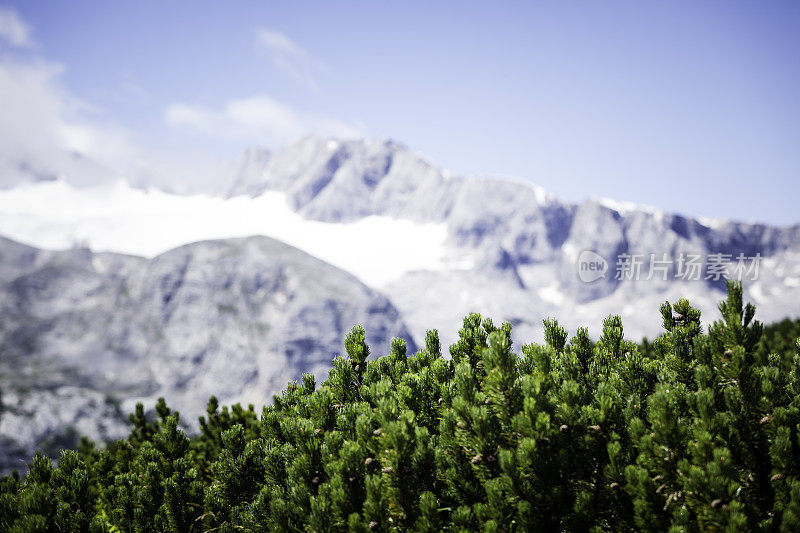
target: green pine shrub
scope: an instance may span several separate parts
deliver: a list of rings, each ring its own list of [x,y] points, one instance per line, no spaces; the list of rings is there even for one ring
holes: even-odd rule
[[[76,451],[64,451],[56,466],[40,454],[34,457],[23,480],[16,474],[0,479],[0,531],[432,531],[800,531],[800,322],[785,321],[765,329],[754,319],[754,306],[743,304],[741,285],[729,284],[727,299],[720,304],[721,319],[703,333],[699,313],[685,300],[661,306],[665,332],[653,342],[633,343],[624,339],[621,319],[609,316],[596,343],[580,328],[571,339],[557,321],[545,320],[545,345],[523,345],[521,355],[512,353],[511,326],[468,315],[448,358],[443,358],[437,331],[428,331],[424,348],[409,357],[403,340],[393,340],[389,355],[370,361],[363,328],[355,327],[345,340],[347,357],[335,357],[328,379],[319,387],[311,374],[293,383],[258,415],[253,406],[220,407],[212,396],[198,434],[190,438],[179,429],[179,416],[160,399],[155,420],[148,420],[141,404],[131,416],[131,436],[99,450],[85,440]]]

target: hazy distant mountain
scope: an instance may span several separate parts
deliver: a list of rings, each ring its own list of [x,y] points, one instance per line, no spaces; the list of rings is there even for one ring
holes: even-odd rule
[[[763,319],[800,314],[800,225],[781,227],[730,221],[709,221],[606,200],[593,199],[577,204],[560,201],[536,185],[499,179],[454,177],[393,141],[346,141],[309,137],[275,152],[248,151],[242,159],[228,195],[258,195],[266,191],[282,191],[293,208],[307,218],[335,223],[350,222],[373,214],[447,225],[449,251],[456,268],[411,273],[383,288],[400,309],[416,336],[432,325],[443,328],[443,338],[452,338],[464,313],[472,309],[516,322],[522,338],[540,334],[542,317],[555,315],[572,326],[587,324],[598,328],[603,317],[612,312],[622,313],[629,335],[656,335],[660,329],[658,304],[668,298],[691,297],[704,311],[708,320],[716,319],[715,308],[723,293],[721,280],[675,281],[673,269],[666,280],[619,281],[614,278],[618,254],[655,254],[675,260],[681,254],[763,255],[758,281],[746,283],[747,294],[752,301],[770,303],[761,310]],[[610,268],[605,278],[586,284],[577,276],[577,258],[585,249],[596,253],[607,260]]]
[[[388,350],[390,338],[398,336],[408,339],[410,351],[416,348],[400,316],[388,299],[365,286],[351,275],[284,244],[265,237],[191,243],[150,260],[111,253],[96,254],[84,249],[50,253],[0,238],[0,455],[0,470],[18,466],[17,459],[30,457],[34,446],[59,447],[82,433],[95,438],[114,438],[126,432],[125,417],[137,400],[144,400],[150,409],[161,394],[191,422],[202,412],[210,394],[227,403],[239,401],[263,405],[290,380],[312,371],[322,382],[334,354],[343,352],[343,337],[355,323],[365,325],[369,343],[378,355]],[[25,412],[33,418],[23,423]]]

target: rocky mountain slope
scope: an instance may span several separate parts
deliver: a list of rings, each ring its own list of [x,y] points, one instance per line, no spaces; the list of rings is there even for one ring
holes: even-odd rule
[[[710,221],[597,199],[574,204],[561,201],[535,185],[499,179],[455,177],[393,141],[365,140],[342,141],[310,136],[273,153],[251,149],[243,156],[228,195],[258,195],[266,191],[283,191],[290,206],[307,218],[334,223],[350,222],[375,215],[446,224],[451,269],[413,272],[381,288],[396,303],[416,336],[424,334],[424,327],[439,326],[445,339],[452,339],[465,312],[476,310],[518,323],[519,338],[541,335],[541,318],[556,315],[570,326],[589,325],[596,330],[609,312],[621,313],[630,336],[655,335],[661,330],[657,306],[667,298],[692,297],[710,319],[715,319],[716,302],[722,297],[723,279],[706,278],[705,267],[699,279],[681,279],[678,257],[699,254],[705,264],[711,254],[729,254],[733,264],[740,253],[749,258],[761,254],[756,279],[745,278],[747,295],[755,303],[770,301],[766,319],[800,314],[800,225],[781,227],[733,221]],[[640,254],[647,268],[651,254],[672,261],[665,279],[647,279],[647,269],[639,280],[616,279],[616,263],[621,254]],[[578,260],[582,251],[593,251],[607,262],[609,269],[604,277],[587,284],[578,275]]]
[[[390,339],[399,335],[415,346],[397,310],[387,298],[362,284],[355,277],[278,241],[263,237],[192,243],[150,259],[109,253],[93,253],[85,248],[52,253],[0,238],[0,471],[22,466],[19,461],[30,457],[34,447],[56,448],[73,444],[77,434],[99,439],[114,438],[126,433],[125,416],[139,400],[151,408],[160,394],[184,414],[184,421],[194,422],[212,393],[222,401],[261,404],[305,372],[314,372],[319,380],[325,379],[332,355],[343,352],[343,337],[355,323],[365,325],[369,343],[377,353],[388,349]]]

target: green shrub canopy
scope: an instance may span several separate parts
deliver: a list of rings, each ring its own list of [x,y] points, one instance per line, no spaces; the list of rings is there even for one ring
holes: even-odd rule
[[[293,383],[258,415],[253,407],[220,407],[212,396],[198,436],[188,437],[179,429],[179,415],[159,400],[156,420],[148,420],[141,404],[130,418],[134,427],[129,437],[98,450],[87,440],[79,451],[64,451],[56,466],[40,454],[33,458],[26,476],[6,476],[0,484],[0,531],[585,531],[686,531],[729,530],[800,531],[800,397],[798,323],[785,321],[763,335],[752,305],[743,305],[741,285],[729,284],[727,299],[720,304],[721,318],[703,334],[699,312],[685,300],[661,306],[665,331],[655,342],[638,345],[624,339],[620,317],[609,317],[596,344],[582,328],[571,338],[556,321],[544,321],[546,345],[524,345],[520,356],[512,353],[511,326],[468,315],[448,358],[442,357],[437,331],[428,331],[424,349],[408,358],[403,340],[393,340],[389,356],[370,361],[363,328],[355,327],[345,340],[347,357],[336,357],[327,381],[318,388],[312,375]]]

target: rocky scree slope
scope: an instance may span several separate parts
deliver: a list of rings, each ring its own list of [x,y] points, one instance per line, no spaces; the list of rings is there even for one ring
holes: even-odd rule
[[[164,394],[191,424],[213,393],[223,402],[265,403],[289,381],[309,371],[324,379],[334,354],[343,352],[342,338],[356,323],[367,328],[369,344],[376,347],[388,346],[392,337],[402,337],[415,346],[397,310],[387,298],[364,285],[351,275],[276,240],[261,237],[192,243],[150,259],[78,249],[58,252],[45,251],[0,238],[0,470],[23,466],[18,459],[29,458],[35,447],[69,447],[80,434],[99,440],[123,436],[127,431],[126,415],[141,400],[151,409],[157,397]]]

